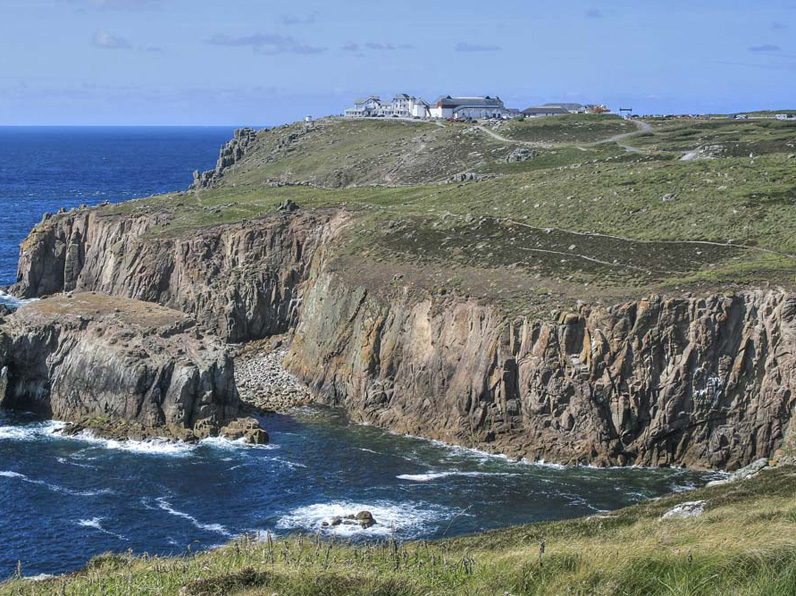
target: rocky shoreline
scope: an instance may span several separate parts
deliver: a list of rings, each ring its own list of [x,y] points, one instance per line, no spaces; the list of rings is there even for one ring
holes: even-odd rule
[[[69,292],[30,303],[1,318],[0,331],[0,407],[33,412],[43,417],[70,422],[64,432],[73,435],[88,429],[104,438],[142,440],[158,437],[191,442],[218,435],[260,444],[268,441],[267,434],[255,418],[248,417],[235,385],[234,363],[226,345],[203,330],[189,315],[150,303],[93,293],[74,293]]]
[[[250,406],[261,412],[285,412],[291,408],[311,403],[313,399],[312,392],[293,375],[283,368],[282,361],[287,354],[286,337],[277,337],[269,340],[257,341],[235,346],[234,353],[236,381],[241,400]]]

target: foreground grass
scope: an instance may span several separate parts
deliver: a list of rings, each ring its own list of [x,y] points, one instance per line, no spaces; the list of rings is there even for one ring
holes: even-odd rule
[[[748,595],[790,595],[796,593],[796,469],[782,468],[767,471],[752,480],[667,497],[605,515],[569,521],[534,524],[435,542],[356,544],[301,535],[278,541],[243,538],[219,550],[174,558],[140,557],[108,554],[92,560],[85,569],[65,577],[39,582],[15,580],[0,585],[0,595],[87,595],[158,594],[207,595],[223,594],[336,595],[363,594],[402,595],[439,594],[489,595],[497,594]],[[700,518],[663,521],[659,517],[677,503],[706,498],[706,511]],[[540,555],[541,540],[546,547]]]

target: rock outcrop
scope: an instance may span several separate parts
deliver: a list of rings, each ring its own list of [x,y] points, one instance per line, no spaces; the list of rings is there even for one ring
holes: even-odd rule
[[[287,361],[287,368],[308,382],[319,398],[332,405],[344,407],[357,420],[408,433],[531,459],[572,463],[668,465],[734,469],[773,452],[789,437],[796,398],[796,297],[774,291],[757,291],[704,298],[663,299],[658,297],[605,309],[583,306],[578,312],[562,313],[556,321],[518,320],[510,323],[493,308],[471,301],[439,301],[373,297],[362,287],[352,287],[335,274],[321,273],[311,283]]]
[[[255,146],[257,138],[256,130],[249,128],[234,130],[234,137],[221,148],[218,160],[215,169],[206,171],[202,173],[195,171],[193,175],[194,180],[191,189],[196,190],[210,188],[222,178],[227,170],[243,159],[250,150]]]
[[[232,359],[221,341],[204,334],[188,315],[156,305],[122,298],[87,293],[52,297],[23,306],[7,318],[0,330],[3,339],[0,351],[0,406],[34,412],[44,416],[77,423],[76,429],[89,428],[108,434],[123,434],[122,438],[144,438],[153,434],[191,440],[217,434],[225,427],[242,432],[231,438],[252,435],[252,442],[267,442],[267,435],[261,436],[248,418],[241,420],[242,405],[236,389]]]
[[[331,215],[314,212],[287,213],[237,224],[222,225],[182,235],[153,235],[150,231],[170,224],[169,214],[105,215],[102,210],[75,211],[52,218],[38,225],[21,247],[17,284],[13,288],[13,294],[25,298],[40,297],[64,291],[94,291],[156,303],[187,313],[220,337],[233,342],[261,338],[288,331],[296,321],[301,293],[300,288],[313,255],[324,234]]]

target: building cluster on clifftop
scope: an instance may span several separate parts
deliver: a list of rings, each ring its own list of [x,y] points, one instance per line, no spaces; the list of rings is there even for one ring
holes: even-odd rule
[[[578,113],[606,113],[610,111],[605,106],[597,104],[559,103],[547,103],[542,106],[532,106],[523,110],[506,107],[500,96],[440,96],[432,104],[421,98],[402,93],[397,95],[391,100],[382,100],[379,95],[371,95],[355,100],[354,106],[345,110],[345,118],[380,118],[443,119],[465,120],[472,119],[508,119],[522,117],[539,117]]]

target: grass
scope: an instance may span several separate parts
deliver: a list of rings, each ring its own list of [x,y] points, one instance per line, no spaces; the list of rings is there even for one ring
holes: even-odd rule
[[[0,586],[2,595],[202,595],[228,594],[327,595],[371,594],[398,595],[458,594],[465,595],[524,594],[683,595],[788,595],[796,593],[796,469],[784,467],[764,472],[755,479],[673,495],[607,514],[568,521],[533,524],[434,542],[393,542],[359,543],[297,535],[275,541],[244,537],[218,550],[170,558],[109,554],[94,559],[82,570],[64,577],[34,583],[14,579]],[[706,511],[700,518],[660,521],[660,516],[679,502],[707,499]]]
[[[566,115],[537,118],[516,119],[501,124],[496,130],[500,135],[513,140],[528,142],[549,143],[590,143],[620,134],[636,131],[635,125],[615,115],[579,114]]]
[[[581,299],[585,286],[593,299],[633,299],[655,292],[708,291],[775,284],[793,290],[796,247],[796,162],[792,157],[796,140],[796,125],[772,120],[665,121],[650,132],[636,134],[622,141],[644,150],[634,154],[613,143],[590,144],[554,143],[537,150],[537,155],[521,163],[508,163],[505,157],[519,145],[497,141],[471,125],[375,120],[348,121],[332,118],[305,134],[300,124],[258,133],[258,149],[224,176],[222,186],[199,192],[177,193],[115,205],[99,211],[109,216],[166,215],[148,234],[152,237],[177,237],[222,224],[234,224],[274,215],[278,204],[290,198],[306,212],[330,213],[344,207],[350,220],[332,255],[340,257],[350,269],[384,269],[396,276],[423,268],[428,290],[453,277],[466,280],[452,289],[503,304],[510,313],[528,314],[528,297],[548,296],[539,307]],[[589,115],[503,123],[500,134],[508,127],[566,127],[573,134],[583,126],[626,124],[615,118]],[[679,160],[683,151],[713,143],[736,148],[715,159]],[[482,182],[441,183],[451,172],[468,170],[495,176]],[[274,175],[331,183],[318,186],[271,186]],[[327,177],[341,171],[350,172],[343,179]],[[561,138],[549,131],[546,140]],[[754,160],[745,152],[753,146]]]

